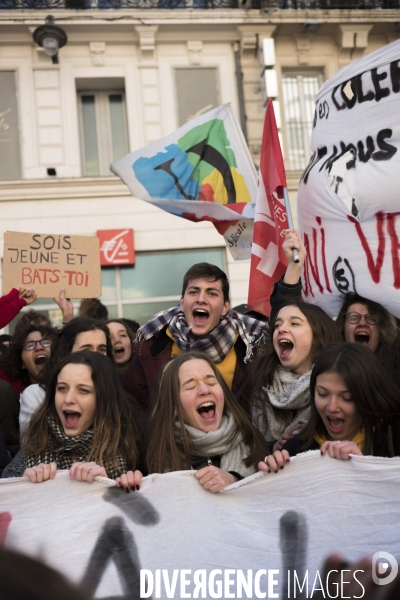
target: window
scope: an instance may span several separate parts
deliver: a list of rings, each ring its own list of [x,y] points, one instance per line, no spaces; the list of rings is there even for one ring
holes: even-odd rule
[[[282,78],[283,96],[286,131],[286,138],[289,156],[289,168],[292,170],[302,170],[307,166],[310,155],[310,143],[315,106],[315,97],[319,89],[321,82],[321,75],[318,73],[302,74],[284,74]]]
[[[183,125],[190,120],[207,111],[220,105],[218,83],[218,72],[216,68],[175,68],[175,78],[177,99],[178,119],[179,126]]]
[[[13,180],[21,178],[20,147],[19,138],[18,105],[17,98],[16,75],[15,71],[0,71],[0,170],[0,180]]]
[[[181,296],[183,275],[192,265],[199,262],[208,262],[226,270],[225,259],[225,249],[199,249],[199,250],[140,252],[136,254],[136,264],[132,267],[102,268],[102,295],[100,299],[108,308],[110,318],[123,317],[134,319],[142,325],[158,312],[176,305],[179,301]],[[48,316],[55,326],[61,327],[62,316],[60,311],[52,299],[40,299],[23,310],[35,309]],[[13,332],[18,316],[9,326],[9,330]],[[79,300],[73,302],[76,307],[76,315],[79,305]]]
[[[111,174],[109,167],[112,162],[122,157],[128,153],[127,125],[124,92],[120,90],[112,91],[80,91],[78,94],[81,137],[82,175],[91,177],[100,176],[106,176]]]
[[[102,270],[103,282],[103,292],[101,300],[115,316],[122,316],[133,319],[144,325],[154,314],[177,304],[181,296],[182,282],[185,272],[194,264],[200,262],[208,262],[216,265],[225,271],[224,257],[225,249],[202,249],[179,251],[137,253],[135,267],[114,268],[106,268]]]

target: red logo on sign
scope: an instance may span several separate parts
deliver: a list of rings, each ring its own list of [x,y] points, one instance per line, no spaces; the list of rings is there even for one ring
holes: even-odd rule
[[[135,265],[135,257],[133,231],[132,229],[125,229],[123,230],[102,230],[97,232],[100,242],[100,262],[101,266],[130,265]]]

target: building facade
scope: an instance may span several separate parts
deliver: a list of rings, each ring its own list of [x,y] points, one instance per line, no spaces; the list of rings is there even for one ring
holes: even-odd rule
[[[191,118],[219,104],[231,101],[256,164],[259,158],[266,97],[274,99],[288,179],[289,193],[296,221],[295,198],[301,172],[308,161],[315,95],[321,83],[352,61],[399,38],[400,2],[380,0],[97,0],[0,0],[0,249],[5,231],[94,235],[98,230],[131,228],[135,231],[136,267],[104,268],[102,299],[113,316],[127,316],[143,323],[151,314],[178,301],[182,275],[192,263],[204,260],[215,263],[227,270],[231,285],[233,305],[246,302],[250,262],[234,262],[225,248],[223,239],[209,223],[194,224],[163,212],[131,196],[126,186],[108,171],[111,161],[170,133]],[[32,36],[49,14],[67,36],[66,43],[52,59]],[[42,299],[37,307],[57,318],[54,302]]]

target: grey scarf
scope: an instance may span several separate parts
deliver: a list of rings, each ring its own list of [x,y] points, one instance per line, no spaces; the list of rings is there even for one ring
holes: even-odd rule
[[[256,468],[252,465],[248,468],[243,461],[249,454],[250,448],[242,442],[242,436],[239,431],[235,437],[236,422],[232,414],[223,415],[219,429],[215,431],[205,432],[185,424],[185,426],[191,441],[191,455],[194,457],[204,457],[204,458],[221,455],[221,469],[225,471],[232,471],[240,473],[244,478],[256,472]],[[176,428],[180,427],[179,423],[176,423]]]
[[[305,423],[309,420],[310,414],[310,393],[309,389],[311,370],[302,375],[298,375],[279,365],[274,376],[274,382],[272,386],[263,387],[261,393],[254,404],[253,411],[253,423],[264,436],[268,443],[274,442],[280,438],[286,428],[295,423]],[[287,411],[283,416],[282,411]]]

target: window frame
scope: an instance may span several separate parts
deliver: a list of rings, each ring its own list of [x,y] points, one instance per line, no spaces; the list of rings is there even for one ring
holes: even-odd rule
[[[177,71],[189,70],[193,71],[206,70],[210,70],[214,71],[215,79],[215,86],[217,98],[217,104],[211,108],[206,110],[211,110],[217,108],[221,103],[221,86],[220,75],[218,66],[206,65],[189,65],[187,66],[181,65],[173,67],[174,91],[176,112],[175,116],[178,127],[184,125],[185,123],[179,125],[180,117],[179,112],[178,89],[176,75]]]
[[[22,137],[22,130],[21,125],[22,117],[20,104],[19,75],[19,69],[10,67],[3,67],[0,63],[0,72],[13,73],[14,77],[15,87],[15,106],[17,114],[17,132],[18,148],[19,170],[19,177],[13,177],[9,179],[0,179],[2,181],[22,180],[24,176],[23,152]]]
[[[287,171],[303,171],[308,163],[311,152],[308,157],[306,152],[310,150],[310,139],[305,130],[302,119],[300,120],[301,134],[301,138],[303,142],[303,147],[305,151],[304,164],[302,167],[293,167],[290,156],[292,151],[291,150],[289,130],[289,122],[287,116],[287,111],[284,92],[284,79],[287,77],[297,77],[297,88],[299,91],[299,97],[300,111],[302,111],[302,103],[304,107],[304,91],[303,84],[299,86],[298,77],[317,76],[318,78],[319,89],[324,81],[324,71],[323,67],[299,68],[288,68],[283,67],[281,71],[280,81],[281,87],[281,106],[284,140],[285,155],[288,166]],[[304,141],[307,144],[304,146]]]
[[[122,98],[122,110],[123,124],[125,135],[125,146],[126,150],[125,154],[129,153],[129,143],[128,126],[127,109],[125,89],[119,88],[114,89],[110,88],[102,90],[89,88],[86,90],[81,89],[77,90],[79,133],[81,164],[81,173],[82,177],[107,177],[116,176],[109,170],[109,165],[115,160],[113,156],[113,145],[109,96],[121,94]],[[84,127],[82,101],[82,96],[94,96],[96,126],[97,144],[99,171],[99,175],[88,175],[86,172],[86,160],[84,138]]]
[[[159,54],[159,73],[160,95],[163,99],[161,106],[162,136],[168,135],[178,129],[177,101],[174,70],[178,68],[217,68],[217,82],[221,104],[231,103],[235,114],[239,117],[239,105],[234,55],[230,43],[223,43],[217,44],[204,42],[200,55],[199,62],[194,63],[191,57],[186,44],[177,44],[172,47],[166,44],[159,44],[158,48]]]

